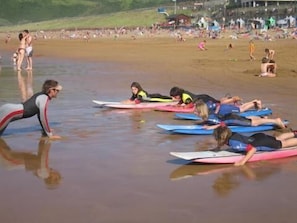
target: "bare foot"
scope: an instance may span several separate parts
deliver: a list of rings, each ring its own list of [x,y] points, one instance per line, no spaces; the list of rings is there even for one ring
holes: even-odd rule
[[[280,118],[278,118],[276,119],[276,123],[281,129],[285,129],[286,127]]]
[[[255,101],[257,105],[257,109],[260,109],[258,110],[262,109],[262,104],[261,100],[257,100]]]

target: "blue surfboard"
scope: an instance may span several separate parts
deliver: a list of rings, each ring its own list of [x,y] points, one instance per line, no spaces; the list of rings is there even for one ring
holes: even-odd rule
[[[266,131],[273,130],[275,127],[271,125],[263,125],[259,126],[246,127],[240,126],[230,126],[230,129],[233,131],[231,132],[242,133],[257,132],[262,131]],[[209,135],[213,134],[213,128],[212,130],[202,129],[177,129],[170,132],[178,134],[198,135]]]
[[[260,110],[250,110],[243,112],[239,113],[235,113],[237,114],[244,117],[253,116],[265,116],[270,115],[272,114],[272,110],[269,108],[264,108]],[[177,113],[175,114],[176,118],[190,120],[201,120],[201,117],[200,117],[193,113]]]
[[[165,124],[157,124],[158,127],[167,131],[180,130],[195,130],[204,129],[203,126],[203,125],[194,124],[192,125],[183,125]],[[262,125],[260,126],[275,126],[274,123],[266,123]],[[253,127],[251,126],[239,126],[235,125],[237,126],[229,126],[229,128],[233,128],[242,127]],[[289,124],[288,120],[283,120],[284,125],[288,125]],[[254,127],[256,127],[255,125]]]

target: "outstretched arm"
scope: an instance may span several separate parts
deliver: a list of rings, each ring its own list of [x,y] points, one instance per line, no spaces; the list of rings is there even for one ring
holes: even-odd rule
[[[62,137],[53,135],[53,134],[48,122],[47,113],[48,102],[49,102],[48,96],[44,95],[39,95],[36,100],[36,104],[38,107],[39,108],[38,119],[42,128],[43,132],[47,136],[51,139],[59,139]]]
[[[215,124],[217,125],[203,125],[203,128],[209,130],[215,129],[221,125],[219,124]]]
[[[256,148],[252,146],[249,146],[250,149],[249,149],[247,153],[244,157],[244,158],[234,163],[235,166],[241,166],[245,164],[255,153],[256,152]]]

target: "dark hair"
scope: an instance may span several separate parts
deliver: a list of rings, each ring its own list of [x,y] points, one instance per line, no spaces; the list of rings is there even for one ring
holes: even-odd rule
[[[184,90],[180,88],[175,86],[176,87],[171,88],[170,93],[170,95],[171,97],[182,96],[182,95],[184,91]]]
[[[30,32],[26,29],[22,31],[28,34]]]
[[[20,32],[18,36],[20,41],[21,40],[23,39],[23,34],[21,33]]]
[[[269,61],[270,60],[266,57],[263,57],[262,59],[262,63],[268,63]]]
[[[138,91],[143,91],[143,89],[139,83],[137,82],[132,82],[131,87],[130,85],[131,88],[134,87],[138,89]]]
[[[53,80],[46,80],[43,85],[42,88],[42,92],[46,94],[48,94],[51,88],[54,88],[58,86],[59,84],[57,81]]]
[[[224,126],[220,126],[215,129],[214,130],[213,135],[215,139],[217,142],[217,148],[219,148],[223,146],[223,145],[227,143],[232,134],[231,130],[226,126],[222,125]]]

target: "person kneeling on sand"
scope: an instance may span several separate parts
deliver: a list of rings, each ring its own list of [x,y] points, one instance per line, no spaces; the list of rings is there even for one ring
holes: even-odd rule
[[[260,65],[261,73],[259,76],[260,77],[276,77],[276,74],[274,73],[276,69],[276,63],[272,63],[268,58],[264,57],[262,59],[261,67]]]

